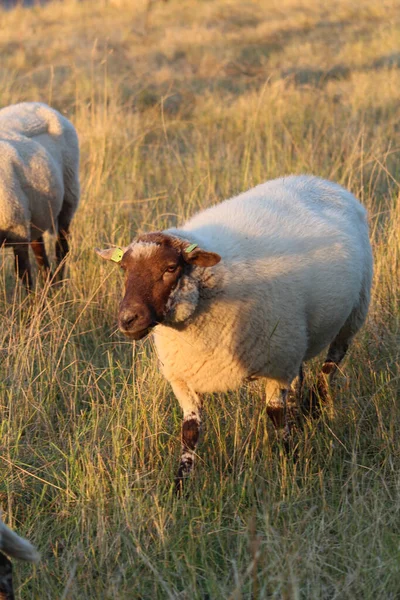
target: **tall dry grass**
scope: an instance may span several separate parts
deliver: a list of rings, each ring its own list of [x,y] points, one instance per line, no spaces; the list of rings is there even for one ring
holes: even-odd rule
[[[399,167],[400,11],[396,2],[291,0],[274,1],[186,0],[155,3],[122,1],[116,2],[64,2],[0,13],[0,106],[23,100],[44,100],[62,111],[76,123],[82,146],[82,203],[74,222],[68,284],[54,291],[38,285],[35,296],[27,299],[14,279],[10,252],[0,254],[0,500],[8,520],[39,547],[44,558],[37,568],[19,567],[19,598],[258,599],[397,599],[400,593],[399,555],[400,489],[399,324],[400,240]],[[306,422],[296,463],[285,456],[267,419],[260,389],[249,386],[236,393],[206,397],[206,423],[188,499],[176,502],[169,487],[179,455],[180,409],[159,373],[151,342],[132,346],[116,330],[116,309],[122,286],[119,271],[99,263],[92,248],[108,243],[125,244],[139,231],[173,225],[203,207],[272,177],[306,171],[340,182],[358,196],[369,210],[375,261],[374,294],[368,323],[355,341],[334,392],[335,399],[318,422]]]

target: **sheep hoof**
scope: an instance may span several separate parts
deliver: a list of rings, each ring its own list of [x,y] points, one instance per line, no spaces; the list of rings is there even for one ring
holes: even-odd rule
[[[188,478],[182,477],[178,478],[180,477],[177,476],[174,481],[174,496],[179,499],[183,498],[185,499],[189,497],[189,491],[187,490],[185,480]]]
[[[175,497],[180,498],[187,498],[189,494],[186,488],[188,477],[189,479],[189,473],[183,469],[181,465],[175,478],[174,483],[174,493]]]
[[[174,483],[174,495],[179,498],[183,496],[184,481],[182,477],[176,477]]]

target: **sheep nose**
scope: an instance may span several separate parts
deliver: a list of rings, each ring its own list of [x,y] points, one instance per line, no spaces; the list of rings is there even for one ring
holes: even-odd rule
[[[144,318],[144,311],[141,311],[137,305],[132,307],[127,307],[120,310],[119,319],[120,327],[123,329],[128,330],[132,328],[136,323]]]
[[[147,306],[142,304],[131,304],[129,305],[121,305],[119,313],[119,327],[122,332],[127,333],[133,333],[147,328],[153,324],[151,312]]]
[[[130,329],[139,318],[139,316],[138,311],[132,311],[128,309],[127,311],[126,309],[120,313],[119,318],[121,328],[126,330]]]

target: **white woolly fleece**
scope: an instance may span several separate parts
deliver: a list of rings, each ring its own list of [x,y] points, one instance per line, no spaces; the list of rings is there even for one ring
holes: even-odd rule
[[[9,242],[34,241],[46,230],[53,231],[57,229],[57,219],[62,207],[72,218],[79,201],[79,150],[77,134],[71,122],[55,110],[42,103],[28,102],[10,106],[0,110],[0,244],[6,237]]]
[[[194,309],[187,311],[188,321],[157,326],[154,331],[155,342],[164,374],[177,392],[183,409],[189,392],[217,392],[237,388],[249,377],[264,377],[281,385],[289,385],[297,375],[302,362],[315,356],[331,343],[345,324],[352,337],[365,320],[369,302],[372,273],[372,256],[365,210],[353,195],[338,185],[315,177],[303,175],[286,177],[267,182],[199,213],[178,229],[171,229],[164,232],[198,244],[206,250],[219,253],[223,261],[211,268],[196,268],[190,276],[196,280],[199,296]]]

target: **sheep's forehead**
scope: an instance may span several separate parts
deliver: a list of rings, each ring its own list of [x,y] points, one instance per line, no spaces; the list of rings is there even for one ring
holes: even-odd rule
[[[156,242],[136,241],[131,244],[126,251],[122,260],[123,264],[128,270],[140,265],[141,270],[147,266],[151,269],[163,266],[166,261],[174,259],[177,255],[177,251],[171,247],[167,247]]]
[[[160,249],[159,245],[153,242],[144,242],[141,241],[137,242],[133,242],[129,247],[126,253],[129,259],[133,260],[144,259],[148,259],[155,258],[159,253]]]

